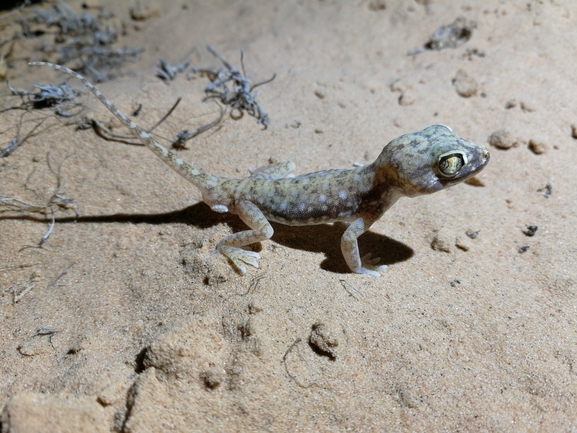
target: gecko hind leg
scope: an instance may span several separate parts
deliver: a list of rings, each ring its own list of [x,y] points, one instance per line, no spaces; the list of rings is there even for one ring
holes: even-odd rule
[[[246,264],[259,268],[258,261],[261,256],[257,253],[243,248],[251,244],[266,240],[271,238],[274,232],[273,228],[258,207],[251,202],[243,200],[239,202],[235,206],[235,212],[240,218],[250,229],[229,235],[222,239],[217,245],[215,253],[211,254],[209,257],[219,253],[228,258],[239,272],[244,275],[246,272]]]

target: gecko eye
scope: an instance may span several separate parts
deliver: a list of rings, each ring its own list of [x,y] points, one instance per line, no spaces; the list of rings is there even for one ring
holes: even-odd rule
[[[451,152],[440,155],[438,159],[438,171],[441,176],[449,178],[453,177],[458,174],[462,167],[468,163],[466,157],[463,153],[457,152]]]

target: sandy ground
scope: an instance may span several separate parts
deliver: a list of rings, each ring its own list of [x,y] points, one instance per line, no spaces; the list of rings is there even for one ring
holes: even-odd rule
[[[102,91],[128,113],[143,104],[137,122],[152,126],[181,95],[182,104],[157,130],[160,136],[173,137],[179,130],[196,128],[219,115],[215,104],[201,102],[207,79],[178,76],[168,86],[154,75],[159,56],[175,64],[188,57],[195,66],[219,66],[204,47],[210,42],[235,66],[242,48],[247,73],[255,83],[276,74],[276,79],[260,89],[259,101],[272,120],[265,132],[249,115],[237,121],[227,116],[219,127],[197,137],[179,155],[211,173],[233,177],[247,176],[247,168],[285,160],[295,160],[298,173],[371,162],[390,139],[435,123],[449,124],[459,136],[486,146],[492,133],[504,134],[506,149],[490,146],[491,162],[474,184],[463,184],[430,196],[401,200],[360,240],[361,250],[379,254],[389,266],[380,278],[349,273],[339,250],[340,226],[286,227],[276,225],[273,239],[260,245],[261,267],[239,276],[222,257],[206,258],[221,237],[244,226],[235,216],[212,213],[195,189],[144,148],[104,140],[93,132],[60,125],[33,137],[0,163],[0,194],[43,206],[59,183],[52,169],[60,168],[60,193],[78,202],[79,219],[71,209],[59,211],[46,249],[21,247],[39,242],[49,223],[3,212],[0,223],[0,432],[331,431],[575,431],[577,427],[577,230],[577,143],[570,126],[577,123],[576,1],[515,1],[393,0],[379,1],[174,1],[144,22],[130,19],[131,2],[102,1],[126,27],[118,46],[147,47],[137,63],[127,63],[117,79],[100,84]],[[457,48],[406,55],[427,42],[436,29],[462,16],[474,26],[471,39]],[[62,73],[25,67],[25,61],[46,59],[30,45],[24,45],[7,77],[15,88],[29,88],[33,82],[62,82]],[[1,113],[2,148],[8,144],[21,112]],[[87,92],[82,98],[92,117],[108,123],[112,116]],[[332,353],[319,350],[319,339]],[[526,226],[538,226],[533,237]],[[80,2],[69,3],[79,13]]]

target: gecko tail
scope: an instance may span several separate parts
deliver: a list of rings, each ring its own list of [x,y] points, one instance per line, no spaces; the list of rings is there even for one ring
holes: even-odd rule
[[[99,90],[93,84],[80,74],[66,67],[57,64],[46,62],[29,62],[28,66],[47,66],[53,69],[63,72],[80,80],[100,101],[105,107],[121,121],[124,125],[128,127],[132,134],[151,150],[162,160],[174,170],[192,183],[203,191],[207,181],[214,181],[214,177],[205,173],[184,161],[157,141],[146,131],[138,125],[119,109]]]

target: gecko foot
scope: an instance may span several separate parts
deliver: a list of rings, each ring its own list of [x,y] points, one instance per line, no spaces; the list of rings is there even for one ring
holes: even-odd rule
[[[257,253],[252,251],[248,251],[241,248],[225,245],[221,245],[218,250],[222,254],[229,259],[242,275],[246,274],[246,264],[259,268],[258,261],[256,260],[260,259],[260,255]]]
[[[367,274],[375,276],[380,276],[380,273],[377,271],[382,271],[387,269],[387,265],[378,265],[381,259],[378,257],[372,258],[372,254],[370,252],[361,258],[362,267],[354,270],[354,272],[362,274]]]

